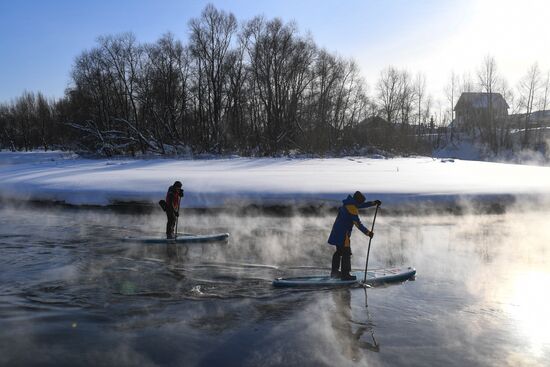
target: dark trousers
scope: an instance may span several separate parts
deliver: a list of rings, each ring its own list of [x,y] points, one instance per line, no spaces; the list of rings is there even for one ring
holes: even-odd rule
[[[351,248],[342,246],[339,247],[337,246],[332,258],[332,271],[337,272],[340,268],[341,264],[341,270],[342,274],[348,274],[351,270]]]
[[[172,210],[167,210],[166,213],[167,217],[166,234],[167,238],[171,238],[174,237],[174,230],[176,222],[176,216],[174,211]]]

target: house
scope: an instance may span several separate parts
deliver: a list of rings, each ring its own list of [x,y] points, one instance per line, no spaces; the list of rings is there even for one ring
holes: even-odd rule
[[[535,111],[528,115],[525,113],[509,115],[509,119],[512,127],[519,128],[524,128],[527,121],[528,122],[528,128],[546,127],[550,127],[550,110],[543,110],[539,111]]]
[[[502,95],[499,93],[488,93],[467,92],[462,93],[454,108],[455,114],[455,119],[452,124],[457,128],[475,125],[488,121],[491,115],[494,121],[504,121],[508,116],[508,112],[509,106]]]

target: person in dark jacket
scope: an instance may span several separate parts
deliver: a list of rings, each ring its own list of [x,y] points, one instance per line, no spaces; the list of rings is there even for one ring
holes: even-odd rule
[[[184,192],[182,188],[182,184],[180,181],[176,181],[173,185],[169,187],[166,196],[166,210],[167,220],[166,233],[167,239],[175,239],[174,231],[176,220],[179,216],[180,203],[181,199],[184,195]]]
[[[366,208],[374,206],[381,205],[381,201],[378,200],[365,202],[365,197],[360,191],[356,191],[353,196],[349,195],[343,202],[343,205],[339,208],[338,213],[328,240],[329,244],[337,247],[332,259],[332,264],[331,277],[339,277],[343,280],[354,280],[357,278],[350,274],[351,268],[351,252],[350,241],[353,225],[366,235],[372,238],[374,233],[366,228],[361,222],[358,215],[358,210],[362,208]],[[341,273],[339,270],[341,267]]]

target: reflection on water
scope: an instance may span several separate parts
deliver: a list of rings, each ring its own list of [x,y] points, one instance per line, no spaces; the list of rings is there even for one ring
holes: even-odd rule
[[[336,333],[338,339],[338,343],[342,349],[342,354],[352,361],[357,362],[362,358],[363,354],[362,350],[366,350],[374,352],[380,352],[380,347],[376,340],[374,335],[375,325],[372,320],[368,307],[368,299],[367,288],[364,288],[365,304],[364,317],[365,321],[356,321],[353,319],[351,302],[351,290],[347,289],[341,289],[332,291],[332,296],[335,308],[332,314],[332,326]]]
[[[333,215],[304,217],[242,216],[203,214],[184,215],[180,224],[189,233],[231,232],[231,238],[227,244],[149,245],[119,241],[123,237],[162,235],[164,217],[122,215],[104,211],[27,209],[22,207],[0,209],[0,365],[156,365],[223,366],[290,365],[312,366],[507,365],[545,365],[550,359],[550,299],[546,288],[550,281],[550,231],[547,212],[517,212],[501,215],[481,215],[385,216],[383,209],[378,216],[368,266],[379,267],[409,265],[417,267],[417,280],[387,287],[309,290],[272,288],[270,281],[276,277],[310,275],[328,271],[333,250],[326,242]],[[363,269],[368,240],[355,233],[352,242],[354,268]],[[365,223],[372,213],[364,213]]]

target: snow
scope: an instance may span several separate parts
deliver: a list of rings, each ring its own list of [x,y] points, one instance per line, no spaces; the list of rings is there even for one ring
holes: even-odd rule
[[[122,201],[156,202],[164,197],[167,187],[176,180],[182,180],[186,195],[183,202],[184,207],[229,207],[247,204],[269,205],[274,204],[313,204],[326,203],[336,205],[349,194],[357,190],[363,191],[369,200],[380,199],[387,204],[398,205],[407,201],[436,201],[455,200],[465,197],[499,197],[506,198],[510,195],[550,196],[550,167],[543,167],[450,159],[435,159],[426,157],[385,159],[375,158],[330,158],[326,159],[244,158],[189,160],[167,159],[87,159],[61,152],[44,152],[22,153],[0,152],[0,197],[7,198],[62,201],[71,204],[104,205]]]
[[[446,146],[433,152],[433,157],[440,158],[444,158],[449,157],[462,159],[467,160],[481,160],[481,158],[484,154],[483,149],[477,144],[476,144],[469,139],[461,139],[461,142],[454,142],[450,143]]]

